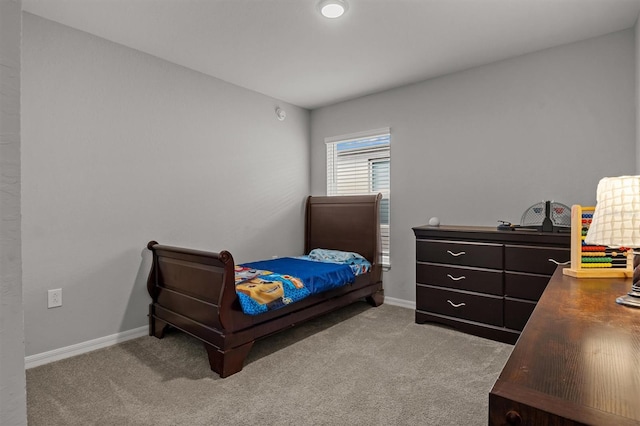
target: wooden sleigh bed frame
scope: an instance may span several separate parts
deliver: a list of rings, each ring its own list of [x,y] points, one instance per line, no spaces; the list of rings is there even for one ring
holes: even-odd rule
[[[305,255],[315,248],[333,249],[359,253],[372,263],[371,272],[357,277],[354,283],[311,296],[282,308],[257,315],[243,314],[235,289],[233,256],[227,251],[216,253],[161,245],[152,240],[146,247],[154,254],[147,287],[152,300],[149,309],[149,334],[161,339],[168,326],[174,327],[202,341],[207,352],[211,369],[224,378],[242,370],[245,359],[255,341],[310,319],[329,312],[364,298],[373,306],[380,306],[384,300],[381,276],[379,214],[380,195],[358,196],[308,197],[306,204]]]

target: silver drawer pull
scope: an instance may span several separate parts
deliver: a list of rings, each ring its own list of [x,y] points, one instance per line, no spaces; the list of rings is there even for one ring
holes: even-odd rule
[[[572,262],[570,260],[563,262],[559,262],[551,258],[550,258],[547,260],[557,265],[568,265]]]
[[[447,275],[450,279],[454,281],[458,281],[463,279],[467,279],[466,278],[465,276],[455,277],[451,276],[453,275],[448,274]]]
[[[452,307],[457,308],[463,306],[467,305],[466,304],[462,302],[463,303],[455,304],[450,300],[447,300],[447,301]]]
[[[455,257],[466,254],[464,251],[463,251],[456,253],[451,252],[453,251],[447,250],[447,254],[448,253],[453,256]]]

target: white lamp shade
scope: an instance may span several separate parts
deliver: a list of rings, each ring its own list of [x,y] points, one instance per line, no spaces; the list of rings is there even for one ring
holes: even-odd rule
[[[621,176],[619,177],[608,177],[601,179],[598,185],[596,198],[597,202],[592,220],[584,242],[589,245],[600,245],[614,247],[636,248],[640,246],[640,176]]]

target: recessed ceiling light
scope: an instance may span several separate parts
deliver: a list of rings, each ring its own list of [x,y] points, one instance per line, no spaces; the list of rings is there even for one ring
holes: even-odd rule
[[[347,11],[348,7],[346,0],[322,0],[318,6],[321,13],[324,17],[331,18],[337,18],[343,15]]]

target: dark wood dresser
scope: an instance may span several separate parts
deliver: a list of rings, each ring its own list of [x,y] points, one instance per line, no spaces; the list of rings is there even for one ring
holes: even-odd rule
[[[499,231],[495,228],[462,226],[421,226],[413,228],[416,239],[416,309],[415,318],[417,323],[436,322],[454,327],[461,331],[508,343],[515,343],[558,264],[568,264],[570,260],[570,233],[545,233],[533,231]]]
[[[640,310],[615,304],[615,298],[629,291],[632,279],[578,279],[563,275],[559,267],[551,279],[534,312],[523,331],[489,396],[489,425],[613,425],[617,426],[640,425]]]

